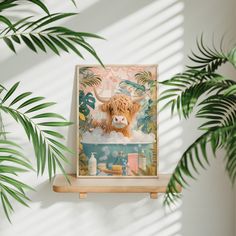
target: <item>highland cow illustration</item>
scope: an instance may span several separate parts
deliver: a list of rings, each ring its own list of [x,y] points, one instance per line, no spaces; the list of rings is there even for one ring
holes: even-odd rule
[[[109,133],[112,131],[120,132],[121,133],[125,136],[130,138],[132,136],[131,129],[131,125],[140,109],[141,106],[140,103],[144,96],[141,96],[133,98],[125,94],[116,94],[109,98],[102,97],[97,93],[96,89],[94,89],[94,93],[97,99],[97,100],[101,102],[100,109],[101,111],[106,113],[106,119],[98,120],[93,120],[92,124],[95,128],[97,127],[101,127],[104,131],[105,133]]]
[[[96,176],[100,178],[128,178],[157,177],[158,158],[157,141],[158,140],[157,129],[158,124],[157,117],[157,65],[107,65],[104,67],[98,65],[77,66],[77,77],[78,81],[77,94],[77,161],[77,176],[87,178]]]

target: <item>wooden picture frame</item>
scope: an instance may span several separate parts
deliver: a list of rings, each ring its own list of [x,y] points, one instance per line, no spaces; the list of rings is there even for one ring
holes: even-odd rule
[[[157,69],[157,65],[105,65],[105,68],[99,65],[78,65],[76,68],[77,92],[77,138],[76,142],[77,148],[77,178],[131,178],[135,179],[144,178],[158,178],[158,166],[159,162],[158,151],[158,120],[157,107],[158,89],[157,82],[158,76]],[[128,112],[124,109],[124,115],[120,113],[120,104],[125,104],[129,107]],[[118,137],[123,141],[119,143],[109,142]],[[91,158],[93,151],[96,151],[99,155]],[[138,142],[135,135],[142,132]],[[126,133],[126,129],[129,125],[130,131]],[[120,103],[120,96],[125,100]],[[150,141],[146,142],[142,141],[141,138]],[[94,158],[96,159],[96,170],[95,165]],[[117,124],[114,118],[118,119]],[[113,95],[119,95],[114,98]],[[121,134],[124,136],[117,136]],[[112,125],[110,126],[110,120]],[[134,142],[129,141],[134,140]]]

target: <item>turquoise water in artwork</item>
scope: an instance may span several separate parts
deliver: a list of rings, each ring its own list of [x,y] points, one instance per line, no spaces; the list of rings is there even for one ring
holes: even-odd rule
[[[102,164],[100,165],[105,165],[107,169],[112,169],[113,164],[114,165],[123,165],[127,164],[128,160],[128,155],[132,155],[135,156],[139,155],[142,151],[145,155],[146,159],[146,164],[151,166],[152,162],[152,153],[153,143],[126,143],[122,144],[112,143],[103,143],[105,144],[97,143],[87,143],[81,142],[83,146],[83,151],[85,154],[88,162],[93,152],[94,154],[95,152],[95,157],[97,161],[97,165]],[[103,174],[99,172],[99,167],[97,175],[101,175]],[[123,173],[123,175],[128,175],[125,173]],[[104,172],[103,175],[105,175]]]

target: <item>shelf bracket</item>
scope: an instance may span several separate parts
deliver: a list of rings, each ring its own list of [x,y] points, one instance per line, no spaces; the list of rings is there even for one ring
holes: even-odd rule
[[[150,198],[153,199],[157,199],[158,197],[158,193],[156,192],[151,192],[150,194]]]
[[[82,199],[86,199],[87,197],[87,193],[85,192],[80,192],[79,194],[79,198]]]

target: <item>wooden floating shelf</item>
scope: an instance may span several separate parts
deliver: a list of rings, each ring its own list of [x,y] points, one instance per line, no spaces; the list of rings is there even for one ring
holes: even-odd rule
[[[75,174],[70,174],[69,177],[71,183],[69,184],[63,175],[56,175],[53,182],[53,191],[61,193],[79,193],[80,198],[83,199],[87,197],[87,193],[149,193],[151,199],[156,199],[159,193],[165,193],[167,185],[169,181],[171,175],[167,174],[160,174],[158,178],[146,178],[134,179],[128,178],[124,179],[118,178],[112,178],[114,179],[108,178],[99,179],[91,178],[77,178]],[[177,186],[177,190],[180,192],[182,187]]]

